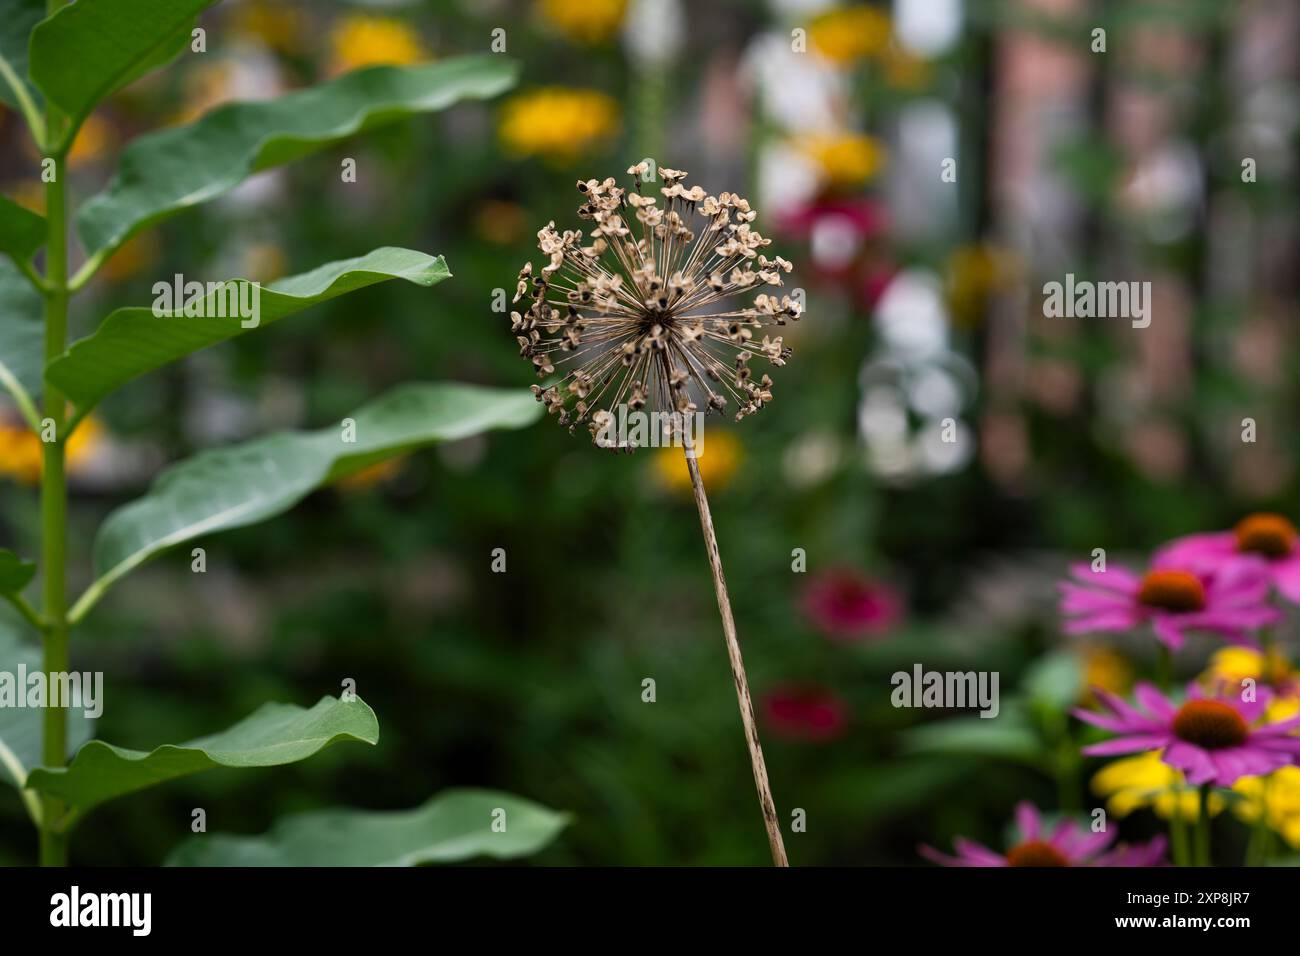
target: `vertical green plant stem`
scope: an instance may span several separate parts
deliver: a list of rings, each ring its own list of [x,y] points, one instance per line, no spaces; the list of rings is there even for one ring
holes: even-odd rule
[[[1201,784],[1199,795],[1199,811],[1197,819],[1196,838],[1196,856],[1195,865],[1201,867],[1211,867],[1211,835],[1210,800],[1211,784]]]
[[[53,672],[67,672],[69,663],[65,568],[67,494],[65,464],[65,400],[58,390],[46,384],[44,394],[44,415],[53,429],[53,440],[42,442],[43,460],[40,494],[43,562],[44,668],[54,686]],[[46,184],[47,238],[45,308],[45,356],[47,364],[65,349],[67,330],[67,259],[65,163],[63,154],[47,157],[53,161],[52,176]],[[40,862],[42,866],[64,866],[67,860],[66,835],[59,829],[64,810],[61,799],[45,796],[40,835]],[[66,761],[67,713],[63,707],[47,706],[44,712],[43,739],[43,765],[61,768]],[[63,121],[56,108],[47,104],[45,128],[47,143],[59,142]],[[63,0],[48,0],[48,12],[53,15]]]
[[[1174,809],[1170,819],[1173,860],[1175,866],[1186,867],[1192,862],[1189,853],[1187,821],[1183,818],[1182,809],[1182,788],[1178,785],[1174,791]]]

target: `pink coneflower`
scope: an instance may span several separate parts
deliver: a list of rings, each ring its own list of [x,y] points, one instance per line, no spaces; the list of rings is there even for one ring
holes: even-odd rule
[[[1021,840],[1003,855],[965,838],[954,839],[955,856],[948,856],[927,845],[919,847],[920,854],[940,865],[960,867],[1031,867],[1100,866],[1145,867],[1162,865],[1165,854],[1165,838],[1157,837],[1145,844],[1122,845],[1106,852],[1118,835],[1114,828],[1099,833],[1084,829],[1074,820],[1064,820],[1045,833],[1039,811],[1027,801],[1016,806],[1016,821]]]
[[[1184,774],[1188,783],[1197,786],[1208,783],[1227,788],[1241,777],[1263,775],[1294,763],[1300,755],[1300,739],[1287,735],[1300,725],[1300,715],[1276,723],[1262,723],[1271,693],[1260,687],[1255,701],[1242,701],[1239,695],[1210,697],[1196,684],[1188,686],[1188,700],[1177,707],[1150,684],[1141,682],[1134,691],[1140,709],[1105,691],[1094,689],[1093,693],[1110,714],[1080,709],[1073,711],[1078,718],[1117,735],[1115,739],[1084,747],[1083,754],[1102,756],[1156,750],[1162,750],[1161,760]]]
[[[894,590],[851,569],[842,568],[825,571],[813,577],[804,588],[802,603],[805,613],[814,626],[830,638],[839,641],[851,641],[884,634],[895,626],[902,616],[902,602]]]
[[[1195,534],[1179,538],[1157,552],[1157,561],[1197,569],[1213,570],[1242,563],[1262,563],[1267,576],[1285,598],[1294,603],[1300,603],[1300,539],[1292,522],[1279,514],[1257,513],[1244,518],[1230,531]]]
[[[848,707],[840,698],[830,691],[814,685],[781,685],[764,695],[761,708],[765,719],[776,735],[792,740],[811,742],[825,742],[839,737],[845,729],[848,719]]]
[[[1240,562],[1213,570],[1176,568],[1163,560],[1142,576],[1114,566],[1103,572],[1093,572],[1087,564],[1072,565],[1071,574],[1077,583],[1061,582],[1061,613],[1070,618],[1063,626],[1067,634],[1101,631],[1126,632],[1150,622],[1158,639],[1173,651],[1181,647],[1187,630],[1214,633],[1231,642],[1255,646],[1250,632],[1280,619],[1280,612],[1268,604],[1268,581],[1259,562]]]

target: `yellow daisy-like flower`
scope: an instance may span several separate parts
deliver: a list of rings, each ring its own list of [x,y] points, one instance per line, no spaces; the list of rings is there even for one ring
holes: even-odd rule
[[[1207,667],[1201,676],[1201,683],[1211,687],[1231,687],[1238,690],[1245,679],[1252,679],[1259,683],[1282,689],[1292,686],[1296,680],[1296,676],[1289,662],[1275,647],[1266,654],[1262,651],[1240,646],[1228,646],[1220,649],[1213,654]]]
[[[871,6],[852,6],[830,10],[816,17],[808,26],[808,35],[812,48],[825,58],[839,65],[847,65],[863,58],[881,53],[888,46],[891,30],[890,18],[882,10]]]
[[[512,97],[503,108],[498,133],[503,146],[517,156],[539,155],[560,164],[567,164],[588,152],[594,143],[614,135],[619,126],[618,104],[612,97],[600,91],[552,86],[533,90]]]
[[[22,423],[4,422],[0,424],[0,473],[25,484],[34,485],[40,480],[43,464],[43,447],[39,437]],[[96,418],[92,416],[83,421],[68,441],[66,452],[66,469],[71,476],[77,474],[103,445],[104,428]]]
[[[331,31],[330,40],[332,50],[331,73],[339,73],[375,65],[405,65],[417,62],[426,57],[418,34],[409,25],[395,18],[366,15],[351,15],[341,19]]]
[[[732,431],[725,429],[708,430],[704,437],[703,446],[697,460],[703,482],[707,488],[721,488],[728,484],[736,472],[742,459],[741,443]],[[655,450],[654,467],[659,484],[675,492],[692,493],[692,484],[683,449],[676,447],[662,447]]]
[[[1233,789],[1246,798],[1233,804],[1233,812],[1246,823],[1257,823],[1262,809],[1266,814],[1265,818],[1269,828],[1279,833],[1291,847],[1300,849],[1300,767],[1283,767],[1267,777],[1242,777],[1233,785]]]
[[[1139,809],[1150,806],[1161,818],[1171,819],[1177,807],[1178,816],[1185,820],[1195,820],[1199,815],[1199,794],[1197,789],[1186,784],[1181,773],[1162,761],[1157,750],[1148,753],[1122,758],[1106,765],[1093,776],[1091,783],[1093,791],[1100,796],[1107,797],[1107,810],[1118,818]],[[1224,804],[1223,798],[1212,792],[1209,805],[1212,816],[1222,811]]]
[[[606,42],[616,34],[623,22],[627,7],[627,0],[539,0],[538,8],[543,20],[567,38],[583,44],[594,45]]]
[[[802,149],[817,165],[824,181],[833,188],[852,188],[872,179],[885,165],[886,153],[882,144],[875,138],[865,134],[846,132],[811,137],[800,144]]]
[[[1083,703],[1089,704],[1094,702],[1090,689],[1096,687],[1122,697],[1127,695],[1133,684],[1134,674],[1132,666],[1124,656],[1109,647],[1098,646],[1086,649],[1083,654],[1084,688]]]

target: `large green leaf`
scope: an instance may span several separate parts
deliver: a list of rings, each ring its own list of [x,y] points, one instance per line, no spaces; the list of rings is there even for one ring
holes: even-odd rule
[[[21,206],[4,196],[0,196],[0,251],[7,254],[20,261],[27,261],[45,243],[46,225],[43,217]]]
[[[10,80],[20,83],[27,91],[29,98],[36,102],[36,91],[32,89],[28,76],[28,45],[32,28],[46,16],[46,0],[0,0],[0,99],[10,107],[18,106],[17,97],[10,84]]]
[[[252,173],[305,156],[360,131],[413,114],[442,109],[462,99],[491,97],[514,84],[518,64],[498,54],[450,59],[432,64],[403,67],[381,66],[348,74],[332,81],[268,101],[233,104],[218,108],[190,125],[166,129],[138,138],[123,152],[118,172],[105,191],[87,201],[77,215],[77,231],[89,255],[101,258],[143,227],[166,216],[222,195]]]
[[[399,387],[354,413],[350,430],[336,424],[315,431],[280,433],[243,444],[203,452],[165,471],[146,496],[113,512],[101,527],[93,549],[97,579],[71,612],[77,620],[111,583],[161,551],[210,533],[245,526],[278,515],[324,484],[378,462],[428,444],[459,439],[492,429],[524,427],[541,415],[541,407],[527,391],[454,384],[411,384]]]
[[[201,311],[204,317],[186,316],[180,305],[171,310],[132,307],[115,310],[93,334],[76,342],[47,368],[46,377],[83,413],[113,390],[131,379],[211,345],[250,331],[231,303],[252,303],[253,284],[238,278],[205,296]],[[329,263],[309,272],[276,281],[257,290],[258,328],[319,303],[391,278],[400,278],[428,288],[450,275],[444,259],[407,249],[385,246],[360,257]]]
[[[263,836],[241,837],[218,834],[190,838],[169,855],[168,866],[409,866],[427,863],[451,863],[482,856],[505,859],[530,855],[550,843],[569,822],[569,817],[522,798],[495,791],[472,789],[447,790],[413,810],[390,812],[335,810],[300,814],[282,820]]]
[[[9,259],[0,257],[0,384],[12,393],[17,387],[34,400],[41,392],[44,357],[44,330],[42,320],[42,298]]]
[[[7,594],[16,594],[24,589],[34,576],[36,568],[34,563],[21,558],[11,550],[0,548],[0,593]]]
[[[39,708],[0,706],[0,779],[19,788],[25,785],[29,771],[42,762],[42,733],[44,709]],[[25,670],[28,675],[42,670],[42,655],[38,645],[23,643],[7,625],[0,623],[0,672],[16,676]],[[86,717],[83,709],[69,709],[67,718],[68,754],[72,753],[91,737],[94,722]]]
[[[218,0],[97,0],[69,4],[36,26],[31,35],[29,72],[33,83],[77,125],[101,99],[171,59],[184,47],[196,15]]]
[[[357,697],[347,701],[325,696],[310,709],[270,702],[225,731],[176,745],[164,745],[148,752],[122,748],[96,740],[84,744],[66,768],[35,768],[28,776],[27,787],[59,798],[84,811],[112,798],[184,776],[218,767],[247,768],[276,766],[304,760],[333,743],[350,740],[373,744],[378,742],[378,722],[371,708]]]

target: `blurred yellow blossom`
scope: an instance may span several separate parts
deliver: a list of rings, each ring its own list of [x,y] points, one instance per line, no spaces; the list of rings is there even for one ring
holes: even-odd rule
[[[9,198],[19,205],[43,215],[45,211],[46,188],[44,183],[36,180],[24,180],[6,189]]]
[[[1097,646],[1086,649],[1083,655],[1084,688],[1083,703],[1089,704],[1094,702],[1090,689],[1094,687],[1122,696],[1126,696],[1132,685],[1134,677],[1133,669],[1127,658],[1110,647]]]
[[[959,247],[950,257],[945,268],[945,289],[954,320],[958,325],[969,326],[976,324],[983,314],[991,296],[1012,284],[1020,273],[1020,261],[1012,251],[987,243]]]
[[[618,104],[611,96],[596,90],[552,86],[540,88],[516,95],[506,102],[501,115],[499,134],[503,147],[518,156],[539,155],[560,163],[571,162],[588,151],[593,144],[614,134],[619,126]]]
[[[426,57],[417,32],[407,24],[395,18],[367,15],[351,15],[343,18],[335,25],[329,37],[332,51],[331,73],[339,73],[375,65],[405,65],[417,62]]]
[[[890,44],[881,56],[881,63],[885,78],[889,85],[895,89],[907,92],[916,92],[926,89],[931,83],[932,71],[929,63],[895,44]]]
[[[1284,767],[1265,777],[1242,777],[1233,786],[1233,790],[1246,797],[1233,805],[1234,814],[1249,824],[1258,821],[1262,809],[1266,808],[1265,821],[1270,828],[1280,834],[1291,847],[1300,849],[1300,767]]]
[[[857,186],[873,178],[884,166],[886,155],[883,145],[875,138],[862,133],[844,132],[812,136],[800,143],[802,150],[816,163],[823,179],[829,186],[837,188],[849,188]]]
[[[1151,806],[1161,818],[1170,819],[1177,805],[1179,816],[1185,820],[1195,820],[1199,815],[1199,793],[1197,788],[1186,784],[1181,773],[1163,762],[1159,750],[1122,758],[1106,765],[1092,777],[1092,790],[1100,796],[1108,797],[1107,807],[1114,816],[1123,817],[1138,809]],[[1224,799],[1213,792],[1210,796],[1210,813],[1214,816],[1223,809]]]
[[[739,440],[732,431],[723,428],[705,431],[703,445],[697,461],[705,488],[713,489],[725,487],[732,479],[742,459],[742,450]],[[657,478],[662,485],[674,491],[691,493],[692,485],[683,449],[679,447],[661,447],[654,451],[654,466]]]
[[[100,115],[92,113],[84,120],[68,153],[66,159],[69,167],[75,169],[104,159],[115,144],[116,136],[111,124]]]
[[[1293,697],[1297,689],[1295,673],[1284,655],[1274,648],[1266,654],[1262,651],[1242,646],[1222,647],[1212,655],[1206,669],[1201,676],[1201,682],[1208,687],[1240,689],[1243,680],[1252,679],[1261,684],[1270,685]]]
[[[232,24],[236,32],[260,40],[267,48],[288,54],[302,53],[305,48],[305,41],[311,34],[311,29],[303,10],[294,5],[274,0],[253,0],[236,7],[232,16]]]
[[[0,474],[26,484],[36,484],[40,479],[43,457],[43,445],[39,437],[22,422],[0,422]],[[68,441],[66,451],[66,468],[70,475],[76,475],[104,444],[104,428],[92,415],[83,421]]]
[[[494,199],[487,199],[480,203],[473,215],[473,227],[476,234],[487,241],[499,244],[511,244],[525,233],[526,213],[518,203]]]
[[[260,283],[270,283],[285,276],[288,271],[288,259],[282,248],[273,242],[264,241],[250,243],[241,250],[239,257],[238,276]]]
[[[819,15],[808,25],[808,37],[812,48],[824,57],[840,65],[846,65],[862,58],[875,55],[886,49],[890,38],[891,24],[888,15],[878,8],[870,6],[849,6],[829,10]]]
[[[137,275],[153,266],[161,257],[161,248],[156,232],[143,232],[126,241],[104,262],[99,273],[102,278],[110,282],[120,282]]]
[[[607,41],[615,35],[622,24],[627,9],[627,0],[539,0],[538,7],[543,20],[571,40],[586,44],[599,44]]]

